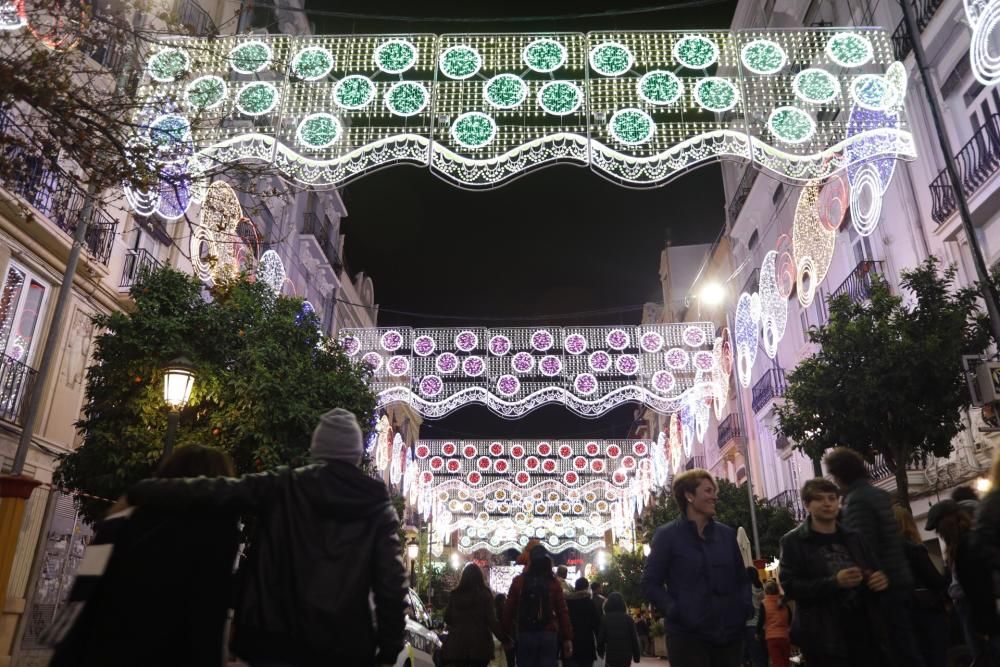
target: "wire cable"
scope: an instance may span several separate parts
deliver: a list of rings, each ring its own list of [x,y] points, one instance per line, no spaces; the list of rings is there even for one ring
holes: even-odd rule
[[[617,314],[642,310],[646,304],[629,305],[603,309],[565,313],[546,314],[525,316],[510,316],[506,317],[482,315],[468,315],[434,314],[400,310],[374,305],[360,304],[336,297],[337,302],[356,307],[379,312],[420,318],[463,321],[471,321],[482,320],[499,322],[508,321],[547,321],[559,319],[571,319],[579,317],[585,317]]]

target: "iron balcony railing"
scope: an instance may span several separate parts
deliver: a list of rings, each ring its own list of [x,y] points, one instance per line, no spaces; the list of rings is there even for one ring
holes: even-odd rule
[[[735,224],[740,212],[746,201],[751,191],[759,172],[753,165],[748,165],[728,207],[730,225]]]
[[[37,371],[23,363],[4,354],[0,354],[0,420],[16,424],[21,424],[22,410],[28,401],[36,381]]]
[[[871,479],[876,482],[888,479],[894,477],[894,473],[889,467],[885,459],[884,455],[878,454],[874,458],[872,463],[865,462],[865,466]],[[917,463],[906,464],[907,471],[922,471],[926,467]]]
[[[145,249],[140,248],[128,250],[125,257],[124,267],[120,284],[121,288],[130,288],[146,275],[162,267],[164,265]]]
[[[766,406],[768,402],[776,398],[784,396],[787,386],[784,369],[780,368],[769,368],[752,388],[752,406],[755,413],[759,412]]]
[[[799,521],[805,520],[806,515],[806,511],[798,491],[793,489],[789,489],[781,492],[766,502],[773,508],[785,508]]]
[[[705,468],[705,456],[694,456],[689,459],[685,465],[685,470],[691,470],[695,468]]]
[[[873,275],[884,276],[883,261],[862,260],[836,290],[829,295],[831,299],[845,293],[849,295],[854,303],[858,303],[870,299]]]
[[[178,7],[178,21],[190,30],[194,35],[203,36],[217,33],[216,27],[210,16],[200,5],[196,0],[181,0]]]
[[[720,450],[727,446],[732,440],[743,435],[739,424],[738,415],[735,413],[731,413],[718,424],[717,435],[717,445]]]
[[[343,265],[335,244],[333,240],[330,236],[330,228],[316,213],[310,212],[306,212],[303,216],[302,234],[313,236],[323,252],[334,272],[339,275]]]
[[[1000,114],[992,114],[956,155],[955,159],[963,191],[966,196],[971,196],[993,175],[1000,169]],[[932,218],[939,224],[943,223],[957,210],[957,201],[947,171],[942,169],[929,186],[932,197]]]
[[[939,8],[943,4],[943,0],[911,0],[910,4],[913,6],[918,29],[923,32]],[[903,61],[912,49],[913,45],[906,25],[904,17],[897,26],[892,35],[892,42],[896,60]]]
[[[741,293],[745,292],[751,294],[758,291],[760,270],[759,268],[754,268],[748,276],[742,288]]]

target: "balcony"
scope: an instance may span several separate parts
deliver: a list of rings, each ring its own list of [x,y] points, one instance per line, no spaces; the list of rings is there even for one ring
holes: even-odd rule
[[[125,258],[124,267],[120,284],[120,288],[126,289],[130,288],[138,282],[142,278],[149,273],[162,268],[163,264],[155,258],[147,250],[139,248],[127,251]]]
[[[880,454],[875,456],[872,463],[864,463],[870,478],[875,484],[891,480],[895,480],[894,474],[888,465],[883,455]],[[910,480],[911,491],[918,479],[922,476],[926,466],[917,463],[913,463],[906,466]]]
[[[193,35],[200,36],[204,36],[217,33],[217,29],[209,14],[204,10],[196,0],[181,0],[178,7],[178,21],[190,31]]]
[[[739,422],[737,413],[731,413],[718,424],[717,437],[717,445],[720,450],[724,449],[731,442],[743,435]]]
[[[798,491],[794,489],[790,489],[782,492],[767,501],[768,505],[774,508],[782,508],[786,509],[799,521],[803,521],[806,517],[806,511]]]
[[[742,288],[740,293],[747,292],[745,293],[751,294],[759,290],[759,283],[760,267],[754,268],[748,276]]]
[[[35,383],[37,374],[36,370],[4,354],[0,354],[0,420],[16,424],[21,424],[22,409],[30,396]]]
[[[685,470],[691,470],[696,468],[700,468],[704,469],[706,467],[705,460],[705,456],[692,456],[687,462],[684,467]]]
[[[971,196],[992,176],[1000,169],[1000,114],[993,114],[963,147],[955,157],[963,191],[967,197]],[[944,223],[957,209],[956,197],[946,170],[943,169],[929,186],[932,197],[932,217],[939,225]]]
[[[884,276],[883,261],[862,260],[836,290],[831,293],[829,298],[834,298],[843,294],[848,294],[854,303],[859,303],[871,297],[872,275]]]
[[[915,15],[917,26],[921,33],[923,32],[939,8],[943,4],[943,0],[911,0]],[[906,27],[904,17],[897,26],[892,35],[892,42],[896,60],[903,61],[912,49],[913,46]]]
[[[339,275],[343,266],[334,242],[331,238],[330,226],[315,213],[309,211],[303,215],[302,235],[312,236],[335,273]]]
[[[776,367],[768,369],[752,388],[752,407],[755,413],[759,413],[769,402],[776,398],[784,396],[787,386],[784,370]]]
[[[759,172],[751,163],[746,169],[728,207],[730,225],[734,225],[752,189]]]

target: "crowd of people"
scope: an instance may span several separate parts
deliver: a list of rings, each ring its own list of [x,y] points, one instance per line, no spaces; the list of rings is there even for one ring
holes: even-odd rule
[[[194,445],[179,448],[160,465],[155,477],[135,485],[98,526],[65,608],[49,632],[55,667],[222,666],[229,649],[252,667],[309,667],[323,665],[393,665],[404,646],[407,586],[398,533],[399,521],[385,485],[361,472],[362,436],[354,415],[336,408],[323,416],[312,437],[310,466],[235,477],[229,456],[214,448]],[[788,667],[795,652],[807,667],[946,667],[953,644],[950,627],[956,626],[971,665],[1000,667],[1000,626],[995,579],[1000,567],[1000,490],[980,500],[967,486],[929,508],[925,529],[936,533],[943,544],[943,571],[932,557],[911,514],[870,482],[860,454],[838,447],[823,458],[829,477],[807,480],[800,493],[808,518],[782,538],[776,578],[746,563],[733,528],[716,520],[718,487],[710,472],[698,468],[675,476],[671,490],[681,515],[655,532],[641,579],[642,591],[660,616],[671,667]],[[620,592],[604,595],[599,583],[580,578],[572,584],[540,543],[531,542],[518,559],[524,567],[504,593],[493,595],[478,564],[467,564],[444,612],[447,633],[439,656],[445,667],[591,667],[601,657],[607,667],[626,667],[650,652],[652,622],[644,612],[633,619]],[[1000,457],[991,474],[1000,489]],[[248,522],[249,539],[240,531],[240,519]]]

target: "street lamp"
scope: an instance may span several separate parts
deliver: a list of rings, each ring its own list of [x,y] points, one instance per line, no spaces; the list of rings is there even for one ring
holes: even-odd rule
[[[180,412],[187,403],[190,398],[195,377],[193,366],[188,359],[182,357],[174,360],[164,369],[164,399],[169,407],[167,430],[164,447],[163,456],[165,459],[172,451],[180,416]]]
[[[416,588],[416,584],[415,569],[416,561],[419,555],[419,545],[415,542],[410,542],[407,546],[407,553],[410,563],[410,585],[412,588]]]
[[[643,544],[642,549],[644,556],[648,558],[651,552],[651,546],[648,544]]]
[[[457,552],[452,552],[450,559],[450,564],[453,570],[458,570],[461,565],[461,560]]]

